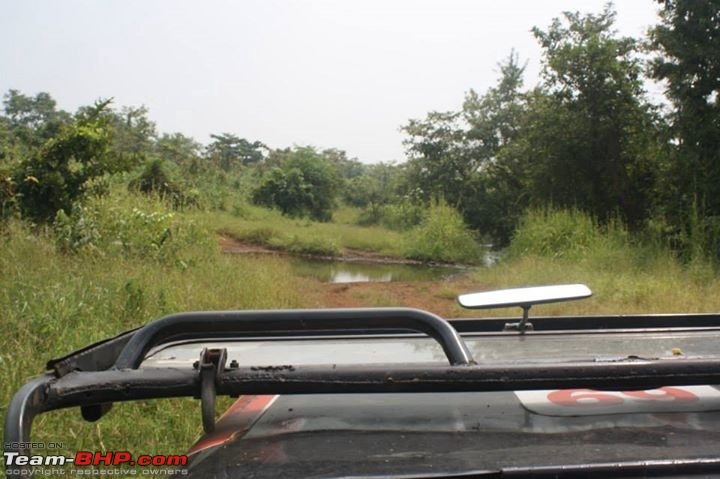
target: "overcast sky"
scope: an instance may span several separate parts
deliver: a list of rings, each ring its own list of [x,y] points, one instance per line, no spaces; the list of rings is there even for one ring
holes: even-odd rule
[[[321,148],[338,147],[365,162],[403,160],[401,125],[432,110],[458,109],[467,90],[483,91],[497,80],[497,63],[507,57],[513,47],[527,64],[526,87],[536,84],[540,67],[540,51],[530,31],[533,26],[545,27],[564,10],[600,12],[604,0],[511,0],[497,1],[345,0],[329,1],[311,0],[193,1],[169,0],[43,0],[0,0],[0,93],[12,88],[31,95],[47,90],[63,109],[72,111],[99,98],[114,97],[116,105],[147,106],[160,132],[182,132],[206,144],[211,133],[229,132],[276,147],[310,144]],[[617,30],[625,35],[640,36],[657,21],[657,4],[651,0],[619,0],[615,5],[618,12]]]

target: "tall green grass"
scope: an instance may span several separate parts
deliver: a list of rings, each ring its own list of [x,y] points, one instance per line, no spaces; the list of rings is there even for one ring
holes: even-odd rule
[[[548,208],[528,211],[521,219],[512,239],[509,249],[511,255],[517,257],[531,255],[558,258],[580,259],[593,255],[611,254],[626,250],[630,246],[628,231],[620,221],[613,221],[601,227],[591,216],[577,210],[561,210]]]
[[[357,250],[401,258],[417,259],[422,261],[451,263],[458,262],[473,263],[479,259],[481,251],[472,234],[457,211],[440,201],[427,209],[419,226],[403,232],[391,230],[381,226],[359,226],[352,221],[358,212],[348,208],[342,209],[342,222],[327,223],[290,219],[270,210],[249,206],[242,217],[225,214],[215,214],[212,221],[219,232],[242,241],[299,254],[312,254],[328,256],[337,256],[348,250]]]
[[[209,251],[215,248],[215,240],[206,223],[200,218],[194,220],[178,214],[168,201],[157,195],[134,194],[117,190],[109,195],[90,199],[74,208],[70,216],[59,210],[53,225],[55,242],[63,252],[141,258],[154,261],[173,262],[186,265],[194,261],[202,261]]]
[[[193,310],[274,308],[296,308],[303,305],[287,262],[273,258],[254,259],[221,256],[215,247],[191,243],[192,237],[185,237],[177,252],[179,258],[193,257],[199,260],[182,263],[129,254],[113,247],[92,251],[81,248],[76,251],[61,252],[55,232],[49,229],[43,231],[31,230],[22,222],[10,221],[0,236],[0,308],[4,332],[0,339],[0,372],[2,376],[0,410],[4,416],[12,393],[30,378],[43,372],[43,366],[47,360],[173,312]],[[38,418],[32,436],[34,440],[64,442],[73,450],[129,450],[158,454],[183,452],[201,431],[198,404],[190,399],[119,404],[101,421],[95,424],[85,423],[76,410],[49,413]],[[183,229],[184,218],[179,216],[177,228]],[[202,256],[197,256],[196,248],[205,250]]]
[[[480,249],[472,234],[457,211],[444,202],[440,201],[432,204],[427,211],[421,223],[407,234],[405,256],[426,261],[438,261],[450,263],[457,262],[476,262],[480,255]]]
[[[240,240],[282,249],[290,249],[289,246],[294,245],[297,251],[308,253],[324,245],[327,251],[321,251],[320,254],[329,255],[342,253],[343,250],[357,250],[377,253],[392,256],[402,257],[404,253],[404,235],[381,227],[362,227],[351,224],[334,222],[330,223],[315,222],[308,220],[289,219],[274,211],[249,205],[244,215],[240,217],[225,213],[212,214],[212,223],[216,230]],[[205,213],[197,213],[203,217],[207,217]]]
[[[483,290],[547,284],[574,283],[587,283],[595,293],[590,300],[535,306],[532,314],[630,314],[720,311],[720,278],[714,264],[707,260],[698,260],[685,264],[668,248],[660,243],[634,240],[619,221],[601,227],[589,216],[577,211],[537,210],[528,212],[520,223],[504,260],[496,267],[476,270],[472,275],[473,281]],[[508,315],[509,309],[483,313],[489,315]]]

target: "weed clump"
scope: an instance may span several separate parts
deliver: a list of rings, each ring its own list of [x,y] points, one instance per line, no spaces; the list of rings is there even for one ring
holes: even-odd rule
[[[510,244],[509,250],[511,257],[519,257],[527,255],[555,258],[583,259],[593,255],[605,256],[609,253],[626,250],[630,246],[627,228],[619,221],[613,221],[601,227],[589,214],[577,210],[539,209],[528,211],[521,219]]]
[[[442,201],[431,204],[420,225],[407,233],[406,248],[406,257],[426,261],[431,261],[455,263],[474,263],[480,258],[480,249],[471,232],[458,212]]]
[[[77,207],[69,215],[61,210],[57,213],[53,226],[55,242],[59,250],[68,253],[88,253],[100,256],[111,256],[116,255],[128,258],[138,258],[179,264],[185,266],[212,253],[214,249],[210,232],[193,221],[176,216],[162,201],[131,196],[124,201],[118,197],[99,198]],[[125,204],[129,198],[133,205]]]
[[[329,256],[333,257],[340,255],[340,250],[337,244],[333,241],[329,239],[320,237],[302,238],[296,235],[292,235],[283,241],[282,246],[285,250],[292,254],[302,255],[325,256]]]
[[[534,257],[551,259],[566,265],[570,262],[592,270],[624,272],[628,270],[645,271],[662,271],[677,266],[677,256],[672,250],[657,241],[641,241],[637,238],[632,238],[625,226],[620,220],[613,220],[602,226],[589,215],[577,210],[564,210],[544,209],[542,210],[529,210],[521,220],[508,249],[510,258],[518,259]]]

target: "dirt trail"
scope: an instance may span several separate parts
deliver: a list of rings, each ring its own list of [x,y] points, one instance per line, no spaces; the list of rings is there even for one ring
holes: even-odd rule
[[[341,261],[353,263],[354,262],[376,264],[387,264],[422,265],[422,261],[387,256],[372,252],[350,249],[345,249],[341,255],[332,257],[328,256],[314,255],[300,255],[304,257]],[[221,236],[219,242],[221,249],[224,253],[237,254],[243,254],[247,253],[258,254],[267,254],[291,256],[289,253],[283,251],[275,250],[262,246],[239,241],[231,237]],[[441,266],[453,266],[451,265],[438,265]]]
[[[466,274],[460,273],[447,279],[434,281],[393,282],[326,283],[308,277],[301,284],[301,294],[308,307],[328,308],[333,307],[370,307],[391,306],[420,308],[444,317],[477,316],[477,312],[473,313],[458,307],[456,300],[457,295],[466,292],[484,290],[482,286],[474,282]],[[360,262],[380,264],[418,264],[418,262],[386,257],[378,254],[360,251],[350,251],[339,257],[329,259],[352,262]],[[269,254],[280,255],[285,253],[255,245],[243,243],[229,237],[221,237],[219,241],[222,251],[231,254]]]
[[[465,278],[463,281],[451,282],[447,280],[439,281],[407,282],[374,282],[331,284],[316,281],[303,285],[307,298],[312,298],[315,303],[313,307],[377,307],[384,306],[409,307],[423,309],[444,317],[477,316],[459,307],[455,298],[459,293],[478,290]]]

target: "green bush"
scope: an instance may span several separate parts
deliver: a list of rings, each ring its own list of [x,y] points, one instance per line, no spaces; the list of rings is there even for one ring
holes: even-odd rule
[[[92,253],[100,255],[119,255],[125,257],[143,258],[186,265],[195,258],[202,257],[212,251],[213,245],[212,239],[207,229],[190,220],[179,217],[160,201],[144,200],[138,198],[135,205],[126,204],[115,197],[101,199],[97,199],[75,208],[70,215],[61,210],[57,215],[53,226],[57,246],[61,251],[77,253]]]
[[[314,220],[326,222],[331,220],[340,179],[332,165],[310,147],[296,148],[290,152],[280,168],[274,168],[265,174],[260,183],[252,192],[252,200],[255,204],[278,209],[284,215],[292,217],[309,217]]]
[[[374,207],[367,207],[362,211],[357,220],[357,224],[363,226],[375,225],[379,224],[389,229],[397,231],[406,231],[419,225],[422,221],[426,212],[426,208],[419,204],[410,202],[409,200],[404,200],[398,203]]]
[[[318,237],[306,238],[302,238],[296,235],[292,235],[282,242],[282,248],[292,254],[322,256],[329,256],[333,257],[340,254],[340,250],[335,242],[326,238]]]
[[[15,191],[16,187],[15,181],[13,179],[9,165],[4,165],[0,163],[0,227],[2,222],[12,215],[15,211],[17,199]]]
[[[129,182],[129,188],[146,194],[156,195],[171,202],[176,207],[199,206],[200,192],[197,188],[192,188],[187,191],[182,187],[180,182],[175,180],[173,175],[170,171],[167,163],[160,159],[152,159],[146,163],[139,175]]]
[[[423,220],[426,214],[426,208],[420,204],[411,202],[410,200],[405,199],[399,203],[387,205],[383,207],[380,221],[381,225],[389,229],[400,231],[408,230],[419,225]]]
[[[269,246],[272,239],[280,237],[283,234],[274,228],[262,226],[262,227],[254,228],[237,233],[232,233],[221,231],[221,233],[226,233],[240,241],[263,246]]]
[[[535,255],[545,257],[578,259],[591,256],[627,250],[629,246],[629,238],[627,230],[621,221],[611,221],[606,225],[602,227],[589,215],[578,210],[538,209],[528,211],[521,219],[511,241],[509,250],[511,255],[515,257],[527,255]]]
[[[13,169],[13,194],[23,216],[37,222],[51,222],[59,210],[70,213],[74,204],[93,193],[92,182],[108,173],[121,170],[123,166],[114,160],[109,153],[109,140],[110,128],[102,114],[109,102],[105,101],[97,104],[88,110],[86,115],[78,115],[74,121],[60,128],[58,134],[44,142],[42,146],[27,157]]]
[[[432,204],[426,213],[421,224],[408,232],[406,246],[406,257],[427,261],[452,262],[476,262],[480,256],[480,249],[471,232],[465,224],[461,216],[456,210],[445,203],[441,201]]]

